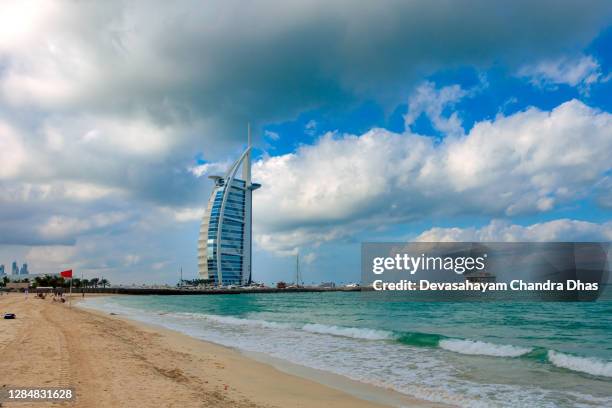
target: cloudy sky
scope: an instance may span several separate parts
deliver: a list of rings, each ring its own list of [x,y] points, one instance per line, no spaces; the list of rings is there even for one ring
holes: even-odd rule
[[[196,276],[196,246],[199,224],[211,185],[208,175],[220,173],[244,149],[247,121],[253,125],[255,146],[254,179],[264,185],[254,197],[254,279],[269,282],[292,279],[295,252],[301,252],[306,282],[358,280],[361,241],[434,240],[540,241],[545,240],[612,241],[612,3],[606,1],[468,1],[459,6],[454,1],[250,1],[103,1],[5,1],[0,3],[0,263],[27,262],[32,272],[54,272],[69,267],[86,277],[103,276],[116,283],[177,281],[179,265],[187,278]]]

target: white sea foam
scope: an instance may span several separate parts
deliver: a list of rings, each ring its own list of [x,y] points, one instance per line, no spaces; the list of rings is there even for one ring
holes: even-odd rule
[[[532,351],[532,349],[510,345],[502,345],[479,341],[455,339],[443,339],[439,344],[441,348],[458,353],[470,355],[477,355],[501,357],[517,357],[528,353]]]
[[[388,331],[363,328],[332,326],[321,324],[306,324],[301,329],[305,331],[318,334],[324,334],[369,340],[386,340],[394,338],[394,334]]]
[[[255,319],[237,318],[237,317],[218,315],[203,314],[197,313],[176,313],[176,315],[192,318],[204,319],[218,323],[239,326],[263,327],[265,328],[282,329],[291,328],[291,324]]]
[[[574,356],[558,352],[553,350],[548,350],[548,360],[555,366],[568,369],[574,371],[581,372],[597,376],[612,377],[612,362],[606,362],[595,358]]]

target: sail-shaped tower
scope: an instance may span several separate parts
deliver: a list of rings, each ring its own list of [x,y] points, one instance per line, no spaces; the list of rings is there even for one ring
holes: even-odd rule
[[[248,285],[251,281],[252,225],[252,192],[262,186],[251,181],[251,135],[249,126],[247,147],[240,157],[230,167],[224,176],[208,176],[215,182],[212,191],[201,225],[198,246],[198,266],[200,278],[209,280],[216,286],[237,285]],[[236,177],[240,168],[242,179]]]

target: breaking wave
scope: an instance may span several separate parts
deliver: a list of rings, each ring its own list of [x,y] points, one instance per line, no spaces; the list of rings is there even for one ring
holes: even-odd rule
[[[196,313],[176,313],[176,315],[192,318],[196,318],[203,319],[222,324],[237,326],[242,326],[259,327],[277,329],[284,329],[291,328],[290,324],[274,322],[264,320],[240,318],[229,316],[215,315]]]
[[[394,332],[373,329],[349,327],[332,326],[321,324],[307,324],[302,327],[302,330],[312,333],[320,334],[324,334],[368,340],[390,340],[395,338]]]
[[[518,357],[530,353],[533,348],[528,348],[509,345],[504,345],[478,341],[455,339],[444,339],[439,342],[439,346],[444,349],[462,354],[501,357]]]
[[[612,377],[612,362],[606,362],[595,358],[587,357],[580,357],[566,354],[552,350],[548,350],[548,360],[554,365],[558,367],[589,374],[596,376]]]

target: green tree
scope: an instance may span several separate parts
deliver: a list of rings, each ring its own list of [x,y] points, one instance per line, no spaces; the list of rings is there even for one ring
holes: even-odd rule
[[[64,278],[56,275],[52,275],[51,277],[50,275],[46,286],[50,286],[54,288],[61,287],[63,287],[65,283]]]
[[[47,274],[45,274],[45,275],[41,277],[39,282],[40,284],[40,286],[47,286],[45,287],[51,286],[51,282],[52,276]]]
[[[107,280],[108,279],[103,278],[98,282],[104,287],[102,288],[107,288],[105,287],[111,283]]]

